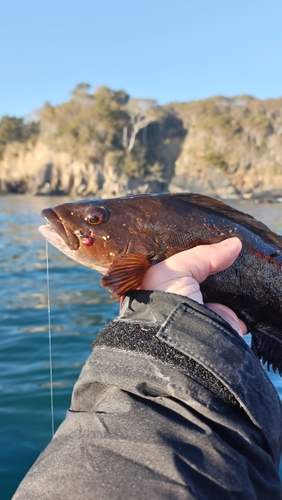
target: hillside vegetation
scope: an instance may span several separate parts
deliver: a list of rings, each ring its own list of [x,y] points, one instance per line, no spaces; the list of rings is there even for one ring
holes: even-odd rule
[[[238,96],[233,98],[217,97],[195,102],[173,103],[160,107],[153,99],[131,99],[126,92],[101,87],[91,93],[89,85],[82,83],[75,88],[69,101],[58,106],[46,103],[39,112],[38,121],[25,123],[21,118],[3,116],[0,122],[0,188],[2,192],[30,192],[34,194],[63,194],[108,196],[138,192],[170,190],[191,190],[224,197],[247,196],[264,191],[282,191],[282,99],[261,101],[249,96]]]

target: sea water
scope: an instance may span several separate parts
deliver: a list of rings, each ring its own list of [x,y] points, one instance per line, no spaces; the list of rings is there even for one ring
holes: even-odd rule
[[[33,197],[11,195],[0,199],[0,370],[1,375],[0,382],[0,488],[2,500],[9,500],[24,475],[52,437],[52,425],[50,399],[50,372],[49,359],[46,269],[46,259],[45,242],[36,229],[44,222],[40,215],[41,209],[70,200],[65,198]],[[102,327],[118,315],[118,303],[109,297],[109,292],[99,286],[100,274],[78,265],[49,245],[50,293],[53,367],[54,425],[56,430],[64,418],[70,403],[72,388],[84,363],[91,352],[91,344]],[[282,204],[256,204],[250,201],[231,201],[233,206],[254,216],[268,225],[275,231],[282,234]],[[282,378],[270,372],[270,376],[282,399]]]

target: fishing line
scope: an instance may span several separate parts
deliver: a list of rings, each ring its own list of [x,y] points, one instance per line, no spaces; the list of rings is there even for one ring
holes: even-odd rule
[[[50,389],[51,411],[51,418],[52,436],[54,436],[54,412],[53,389],[53,379],[52,356],[52,346],[51,323],[51,316],[50,297],[49,274],[49,262],[48,247],[48,243],[46,239],[46,264],[47,286],[47,298],[48,320],[48,329],[49,333],[48,337],[49,341],[49,361],[50,383]]]

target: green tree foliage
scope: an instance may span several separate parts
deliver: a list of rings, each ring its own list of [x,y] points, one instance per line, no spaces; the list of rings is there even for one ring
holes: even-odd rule
[[[61,151],[66,151],[78,157],[82,157],[103,164],[107,154],[109,159],[109,153],[116,153],[113,157],[119,157],[118,168],[128,175],[140,178],[147,174],[159,172],[160,177],[166,168],[165,162],[161,157],[162,141],[168,143],[176,137],[184,138],[185,134],[182,121],[173,114],[157,106],[156,101],[149,99],[130,99],[128,94],[122,90],[115,91],[105,86],[98,87],[91,95],[89,85],[85,83],[79,83],[75,88],[69,101],[58,106],[54,107],[47,102],[41,112],[41,136],[51,147]]]
[[[16,141],[21,142],[25,142],[29,140],[32,136],[36,136],[39,131],[38,123],[32,122],[25,124],[24,123],[22,118],[11,117],[5,114],[0,121],[0,157],[2,156],[5,149],[8,143]]]
[[[244,95],[231,98],[219,96],[197,102],[181,103],[172,103],[166,108],[181,118],[189,135],[185,151],[191,165],[198,165],[200,169],[204,165],[217,168],[225,172],[234,173],[239,169],[243,172],[251,166],[253,162],[258,164],[263,157],[264,164],[273,165],[273,153],[269,153],[273,147],[279,149],[279,138],[282,127],[282,99],[261,101],[250,96]],[[280,152],[276,157],[276,162],[280,163]],[[272,141],[269,136],[274,136]]]
[[[122,108],[123,104],[128,100],[128,95],[122,91],[114,91],[106,87],[99,87],[92,96],[88,93],[89,87],[85,84],[79,84],[75,89],[71,100],[53,108],[48,102],[43,108],[41,114],[41,127],[42,133],[46,142],[56,149],[68,151],[75,155],[96,159],[98,162],[102,160],[107,151],[118,149],[122,149],[122,131],[124,126],[126,126],[129,119],[127,114]]]
[[[105,164],[105,158],[117,158],[113,168],[121,170],[128,175],[140,178],[150,174],[161,179],[168,179],[173,173],[174,164],[180,153],[185,136],[189,135],[186,150],[192,163],[205,164],[225,172],[234,171],[241,162],[243,149],[246,153],[244,162],[249,162],[254,150],[263,154],[267,146],[267,137],[281,129],[281,102],[277,100],[260,101],[247,95],[230,98],[219,96],[201,101],[185,103],[173,103],[165,107],[158,106],[154,99],[131,99],[124,90],[114,90],[104,86],[99,87],[93,93],[88,83],[83,82],[76,85],[69,101],[57,106],[46,103],[40,113],[40,123],[24,124],[21,118],[4,116],[0,123],[0,155],[10,141],[24,142],[37,137],[40,128],[40,138],[56,150],[65,151],[79,158]]]
[[[88,83],[82,82],[84,83],[81,83],[77,84],[75,88],[72,93],[73,97],[82,96],[80,95],[85,95],[89,96],[90,86]]]
[[[122,171],[126,174],[138,178],[143,178],[147,172],[147,168],[146,153],[145,149],[139,145],[135,147],[130,151],[127,151],[124,156],[122,167]]]
[[[98,87],[92,94],[89,83],[82,82],[77,85],[72,92],[70,100],[58,106],[53,106],[47,102],[40,111],[40,123],[24,124],[22,118],[3,117],[0,123],[0,153],[4,151],[7,144],[12,141],[18,141],[23,142],[38,136],[53,149],[67,152],[78,158],[105,164],[105,158],[115,158],[119,160],[114,163],[114,167],[130,176],[141,178],[148,174],[158,175],[163,178],[163,173],[166,169],[166,162],[162,155],[162,143],[168,144],[176,137],[184,138],[185,134],[182,122],[176,115],[158,106],[155,100],[149,99],[130,99],[129,95],[123,90],[113,90],[105,86]]]
[[[11,117],[6,115],[1,118],[0,124],[0,155],[1,157],[6,146],[9,142],[15,141],[19,141],[21,138],[21,130],[23,125],[23,121],[21,118]]]

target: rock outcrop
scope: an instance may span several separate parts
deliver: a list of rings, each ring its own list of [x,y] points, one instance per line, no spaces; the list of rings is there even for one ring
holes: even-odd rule
[[[159,192],[167,190],[167,183],[151,176],[140,179],[126,175],[115,164],[110,155],[106,155],[104,165],[76,158],[66,152],[56,152],[41,141],[32,146],[14,142],[7,146],[2,160],[0,164],[0,193],[27,193],[35,195],[65,195],[69,194],[77,197],[94,196],[119,196],[130,193]]]
[[[239,98],[228,98],[220,97],[187,104],[174,103],[169,106],[154,108],[143,129],[138,131],[132,151],[123,149],[125,134],[130,133],[130,124],[123,110],[123,129],[118,121],[112,123],[108,149],[104,153],[91,155],[91,141],[85,142],[88,154],[83,154],[83,148],[75,150],[75,141],[58,129],[54,109],[48,111],[51,117],[42,127],[45,132],[39,133],[34,140],[7,143],[0,161],[0,192],[31,193],[35,195],[54,194],[69,194],[79,197],[95,196],[99,197],[120,196],[130,193],[174,191],[186,191],[199,192],[221,198],[251,197],[273,192],[278,196],[282,196],[282,99],[263,101],[244,96]],[[106,129],[97,129],[97,138],[93,145],[95,152],[102,150]],[[79,122],[78,142],[83,130],[83,122]],[[73,105],[67,102],[69,112]],[[57,147],[56,136],[60,132],[59,138]],[[128,166],[124,168],[124,163],[129,161]]]
[[[226,198],[242,196],[246,198],[269,192],[282,193],[282,99],[261,101],[248,96],[237,98],[228,98],[220,97],[198,102],[183,104],[176,103],[173,107],[183,121],[187,134],[179,157],[176,162],[174,176],[170,185],[171,190],[191,190]]]

